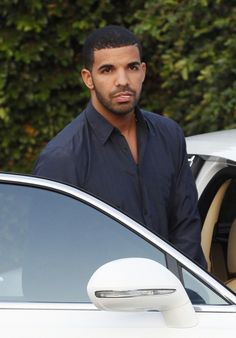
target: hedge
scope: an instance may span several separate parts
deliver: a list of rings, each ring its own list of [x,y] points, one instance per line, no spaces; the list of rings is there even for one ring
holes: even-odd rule
[[[53,1],[33,0],[29,1],[17,0],[2,0],[0,6],[0,171],[31,172],[34,161],[45,144],[66,124],[84,109],[89,98],[89,93],[83,85],[80,77],[81,63],[81,50],[87,34],[94,29],[109,24],[123,25],[134,31],[140,38],[144,46],[144,59],[149,67],[140,104],[143,108],[172,117],[180,123],[187,135],[203,132],[236,127],[236,57],[236,3],[225,0],[149,0],[143,1],[137,0],[117,2],[113,0],[87,0],[82,1],[63,0]]]

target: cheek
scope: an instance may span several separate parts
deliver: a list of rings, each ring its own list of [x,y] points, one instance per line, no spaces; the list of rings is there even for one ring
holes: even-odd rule
[[[143,81],[144,81],[142,77],[138,79],[136,87],[138,92],[139,90],[139,93],[142,89]]]
[[[136,88],[141,88],[144,81],[145,76],[144,78],[143,74],[137,74],[135,75],[137,76],[133,77],[132,82],[135,87],[136,85]]]
[[[98,90],[102,92],[106,92],[112,89],[113,84],[113,80],[112,78],[107,76],[107,77],[98,78],[94,80],[94,85]]]

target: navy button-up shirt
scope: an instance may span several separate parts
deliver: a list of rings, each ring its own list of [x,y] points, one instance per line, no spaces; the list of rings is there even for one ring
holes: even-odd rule
[[[138,148],[138,164],[135,163],[126,140],[123,135],[99,114],[90,102],[86,109],[54,138],[48,144],[38,159],[34,171],[35,175],[56,180],[82,188],[109,203],[144,225],[153,232],[168,240],[190,257],[201,264],[205,265],[200,243],[200,222],[197,207],[197,195],[194,180],[187,159],[185,141],[182,131],[175,122],[165,117],[136,109]]]

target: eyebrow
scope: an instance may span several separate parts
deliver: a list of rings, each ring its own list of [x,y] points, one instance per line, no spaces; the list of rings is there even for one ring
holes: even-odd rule
[[[112,68],[115,66],[112,64],[105,64],[101,65],[98,69],[100,71],[107,68]],[[128,63],[128,66],[141,65],[141,62],[139,61],[135,61]]]
[[[97,69],[100,70],[107,68],[111,68],[115,66],[111,64],[103,64],[105,65],[102,65]]]
[[[133,61],[135,62],[131,62],[127,65],[129,66],[133,65],[131,66],[140,65],[141,65],[141,62],[139,61]]]

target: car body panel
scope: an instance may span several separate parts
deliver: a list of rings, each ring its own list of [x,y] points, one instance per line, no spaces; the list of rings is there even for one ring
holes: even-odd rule
[[[160,313],[156,312],[132,312],[128,313],[100,311],[96,310],[92,311],[76,310],[72,309],[60,310],[30,310],[13,309],[7,312],[0,309],[0,321],[1,333],[4,338],[40,338],[62,338],[66,337],[75,338],[79,337],[100,338],[120,337],[127,338],[135,337],[136,338],[155,338],[157,337],[164,338],[168,337],[173,338],[189,338],[189,336],[197,338],[219,338],[231,336],[235,329],[236,313],[197,313],[199,323],[193,328],[176,329],[174,328],[166,328],[164,321]]]
[[[188,154],[192,154],[205,155],[217,157],[227,159],[236,162],[236,129],[231,129],[233,130],[228,130],[212,132],[198,135],[190,136],[186,138],[187,146],[187,150]]]
[[[168,337],[175,338],[180,337],[187,338],[191,337],[200,338],[204,337],[211,338],[219,338],[231,336],[235,329],[236,313],[197,313],[199,322],[194,328],[167,328],[160,313],[156,312],[132,312],[128,313],[100,311],[99,310],[87,311],[70,309],[62,310],[29,310],[13,309],[7,312],[0,309],[0,321],[1,333],[4,338],[11,338],[15,337],[20,338],[37,338],[42,337],[46,338],[71,337],[69,338],[80,337],[98,338],[123,337],[127,338],[134,337],[159,337],[164,338]]]
[[[200,197],[209,183],[219,172],[225,168],[227,168],[225,161],[221,160],[219,162],[218,158],[216,161],[210,160],[207,158],[205,161],[205,162],[197,177],[196,178],[196,185],[198,192],[198,198],[200,198]]]

